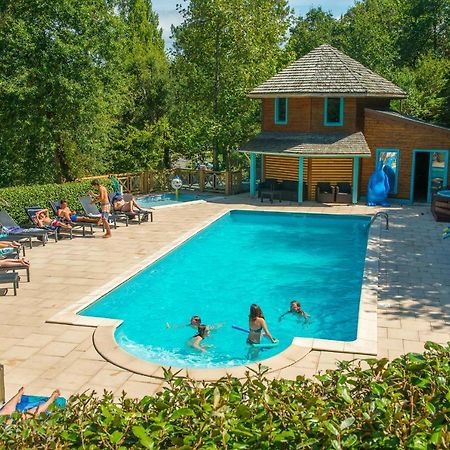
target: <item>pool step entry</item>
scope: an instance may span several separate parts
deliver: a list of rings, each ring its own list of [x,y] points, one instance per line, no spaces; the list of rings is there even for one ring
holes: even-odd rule
[[[369,229],[370,227],[378,217],[384,217],[386,222],[386,230],[389,230],[389,218],[388,213],[381,211],[382,212],[377,212],[372,218],[369,224]]]

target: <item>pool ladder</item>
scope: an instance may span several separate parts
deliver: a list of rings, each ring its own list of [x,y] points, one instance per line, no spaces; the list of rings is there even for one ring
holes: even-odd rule
[[[382,211],[381,212],[377,212],[372,218],[370,222],[369,227],[370,229],[370,227],[378,217],[384,217],[386,222],[386,230],[389,230],[389,217],[387,213]]]

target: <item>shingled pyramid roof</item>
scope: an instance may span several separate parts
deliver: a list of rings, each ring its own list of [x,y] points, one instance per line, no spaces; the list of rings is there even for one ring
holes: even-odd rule
[[[250,92],[249,97],[256,98],[285,96],[286,97],[340,96],[402,98],[406,97],[406,93],[396,85],[373,72],[358,62],[329,45],[325,44],[318,47],[296,61],[267,81],[258,86]]]

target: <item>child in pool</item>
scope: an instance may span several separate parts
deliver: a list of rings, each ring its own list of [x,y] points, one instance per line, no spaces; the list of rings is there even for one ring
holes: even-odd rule
[[[201,319],[199,315],[195,315],[191,317],[190,322],[189,324],[177,324],[171,325],[170,323],[166,322],[166,328],[176,328],[189,327],[196,328],[202,325]],[[209,326],[209,330],[217,329],[223,326],[222,322],[217,324]]]
[[[279,317],[279,322],[286,315],[292,313],[304,318],[305,322],[310,318],[310,315],[305,312],[302,308],[300,302],[293,300],[290,304],[290,309]]]
[[[204,325],[199,325],[197,329],[197,334],[193,336],[189,343],[190,346],[202,352],[206,352],[207,346],[202,346],[201,343],[205,338],[209,336],[210,332],[210,328],[208,326]]]

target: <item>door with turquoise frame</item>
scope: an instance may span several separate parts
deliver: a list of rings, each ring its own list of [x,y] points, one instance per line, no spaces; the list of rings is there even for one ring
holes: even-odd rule
[[[416,149],[413,153],[413,163],[411,175],[411,180],[410,199],[412,203],[430,203],[433,195],[441,189],[445,189],[448,184],[448,176],[449,150],[426,150]]]

